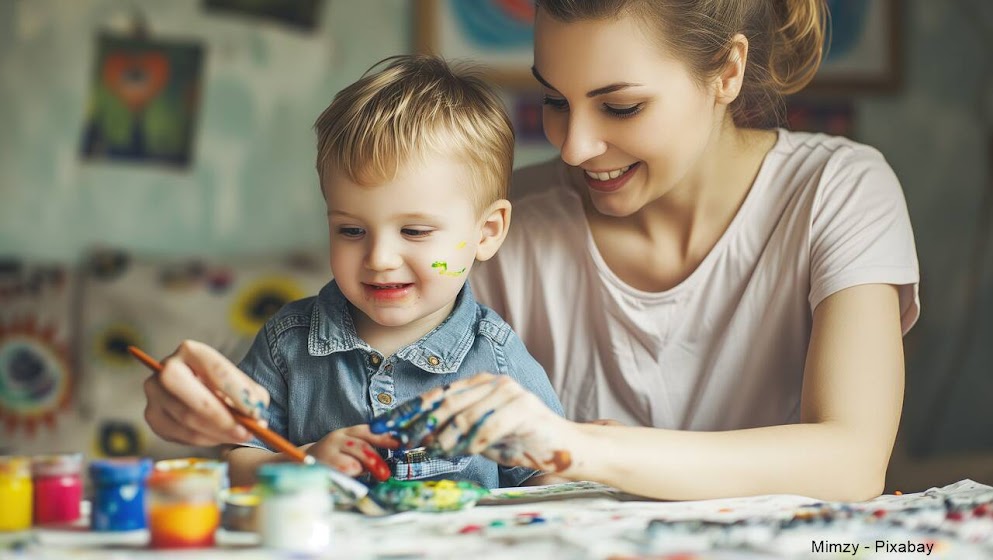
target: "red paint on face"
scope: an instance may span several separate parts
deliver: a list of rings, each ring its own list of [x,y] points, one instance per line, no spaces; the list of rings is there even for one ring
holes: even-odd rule
[[[346,444],[346,446],[351,447],[355,444],[354,443],[353,441],[347,441]]]
[[[365,466],[376,480],[382,482],[388,479],[391,473],[390,469],[383,459],[376,453],[368,449],[363,449],[363,454],[366,458]]]

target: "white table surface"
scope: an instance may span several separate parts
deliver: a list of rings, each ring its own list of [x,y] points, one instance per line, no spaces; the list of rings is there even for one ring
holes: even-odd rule
[[[993,487],[966,480],[941,488],[900,496],[884,495],[872,501],[854,504],[822,504],[810,498],[784,495],[687,502],[640,501],[595,483],[574,483],[545,487],[497,490],[489,503],[459,512],[439,513],[403,513],[381,518],[368,518],[352,512],[335,512],[330,521],[334,534],[331,547],[318,558],[339,559],[469,558],[473,560],[549,558],[588,559],[672,558],[677,559],[845,558],[853,555],[816,550],[818,546],[852,544],[859,546],[855,558],[993,558],[993,515],[967,516],[961,520],[946,520],[947,504],[993,503]],[[86,530],[84,521],[74,528],[44,528],[16,534],[0,532],[0,560],[165,558],[244,559],[301,557],[260,547],[257,534],[219,531],[215,548],[188,551],[148,550],[148,532],[96,533]],[[848,511],[848,520],[792,522],[800,511]],[[899,551],[889,547],[931,545],[929,553]],[[661,530],[647,529],[654,518],[670,522]]]

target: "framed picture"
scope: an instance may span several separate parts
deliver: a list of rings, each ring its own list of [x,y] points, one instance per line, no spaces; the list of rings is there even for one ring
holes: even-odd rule
[[[117,162],[162,164],[178,167],[188,167],[192,158],[194,136],[199,108],[203,47],[200,43],[100,34],[97,38],[96,55],[80,151],[84,160],[113,160]]]
[[[531,74],[533,54],[533,25],[535,9],[534,0],[419,0],[415,5],[415,47],[417,52],[436,54],[448,59],[467,59],[484,67],[487,78],[497,85],[512,88],[536,88],[537,84]]]
[[[826,56],[816,76],[805,91],[834,93],[883,92],[896,90],[902,82],[902,3],[897,0],[828,0],[827,5],[831,15],[828,28],[829,35],[826,46]]]

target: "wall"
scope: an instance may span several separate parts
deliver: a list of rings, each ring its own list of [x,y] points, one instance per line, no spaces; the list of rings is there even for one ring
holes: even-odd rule
[[[208,49],[195,163],[188,172],[81,162],[77,154],[92,64],[95,30],[119,21],[131,3],[120,0],[0,0],[0,254],[72,260],[95,242],[159,254],[229,254],[299,247],[320,247],[324,242],[323,208],[317,192],[311,123],[335,92],[381,58],[410,49],[411,4],[402,0],[327,1],[318,33],[305,34],[277,25],[202,11],[197,0],[134,1],[147,16],[153,35],[201,39]],[[993,418],[987,401],[993,392],[993,348],[993,248],[974,241],[989,238],[981,213],[984,193],[991,192],[990,152],[993,141],[993,89],[990,85],[993,6],[981,1],[905,0],[905,84],[898,93],[856,97],[857,138],[879,148],[894,167],[904,186],[916,233],[922,270],[923,318],[908,338],[908,385],[904,424],[898,456],[909,465],[928,464],[923,456],[934,452],[948,456],[993,449]],[[947,375],[961,376],[950,388],[945,416],[937,417],[932,403]],[[555,155],[548,148],[531,146],[520,149],[518,165]],[[973,467],[973,476],[993,478],[993,461]],[[920,433],[934,436],[920,446]]]

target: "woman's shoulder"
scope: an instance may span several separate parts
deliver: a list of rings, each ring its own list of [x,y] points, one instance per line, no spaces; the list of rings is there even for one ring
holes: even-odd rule
[[[841,163],[849,164],[861,162],[867,165],[879,165],[888,166],[884,157],[880,151],[873,147],[859,142],[846,137],[820,133],[792,131],[780,129],[780,138],[773,150],[780,157],[801,161],[823,168]]]

